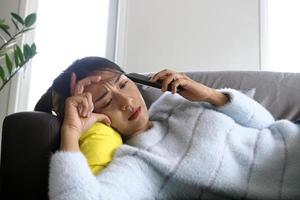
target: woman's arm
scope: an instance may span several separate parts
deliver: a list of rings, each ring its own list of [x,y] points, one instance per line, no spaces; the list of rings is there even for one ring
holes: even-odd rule
[[[74,152],[68,151],[57,151],[51,158],[50,162],[49,185],[49,200],[59,200],[63,199],[66,200],[78,200],[93,199],[97,199],[101,200],[100,193],[100,186],[95,176],[93,175],[88,166],[85,157],[78,151]]]
[[[167,69],[166,69],[157,73],[151,77],[150,81],[155,82],[159,80],[163,81],[162,82],[162,86],[161,91],[163,92],[167,91],[168,86],[171,85],[173,95],[177,91],[177,87],[182,86],[180,87],[184,89],[178,93],[186,99],[190,101],[203,101],[211,103],[213,105],[217,106],[221,106],[227,103],[229,101],[228,100],[227,96],[216,90],[212,88],[206,86],[200,83],[193,80],[183,73],[178,73],[174,71]]]
[[[111,124],[109,118],[105,115],[96,113],[92,113],[93,107],[92,97],[90,93],[83,93],[68,98],[65,103],[65,114],[63,123],[61,129],[61,143],[60,150],[67,151],[79,151],[79,139],[81,134],[87,130],[90,126],[96,122],[103,122],[107,124]]]
[[[252,99],[241,93],[235,90],[230,89],[218,90],[208,87],[191,79],[184,74],[175,72],[171,70],[164,70],[154,75],[150,80],[154,82],[158,80],[162,80],[163,82],[161,91],[165,92],[170,84],[172,88],[172,94],[176,91],[178,86],[180,86],[184,89],[177,94],[179,94],[188,100],[193,101],[204,101],[209,103],[217,110],[224,113],[232,118],[238,123],[245,126],[249,127],[258,128],[263,128],[268,126],[275,121],[274,120],[273,116],[261,105]]]
[[[135,151],[132,147],[122,148],[123,154],[116,156],[107,168],[102,171],[99,175],[95,176],[92,173],[84,156],[81,152],[63,152],[65,151],[56,152],[52,157],[50,163],[49,188],[49,194],[50,200],[82,200],[93,199],[97,200],[116,199],[128,200],[135,199],[154,199],[155,192],[160,185],[153,184],[153,181],[148,177],[159,179],[161,175],[152,170],[147,164],[147,163],[135,156],[130,155]]]
[[[216,90],[211,88],[211,93],[208,97],[207,102],[213,105],[214,106],[215,106],[219,107],[224,105],[228,103],[229,101],[229,97],[223,93],[220,92]]]
[[[71,77],[70,84],[70,89],[72,96],[66,99],[65,104],[65,111],[64,120],[61,129],[61,143],[60,150],[67,151],[80,151],[79,144],[79,139],[81,134],[87,130],[90,126],[96,122],[103,122],[109,125],[111,123],[109,118],[105,115],[92,112],[94,108],[94,105],[92,101],[92,97],[91,93],[84,93],[84,87],[101,80],[101,76],[90,76],[81,80],[78,82],[76,82],[76,76],[74,72]]]
[[[64,120],[61,129],[61,140],[60,151],[57,152],[52,156],[50,165],[49,192],[50,199],[99,199],[99,184],[94,176],[91,172],[84,157],[81,153],[79,147],[79,139],[81,134],[96,122],[103,122],[110,125],[110,121],[107,116],[102,114],[92,113],[94,107],[93,105],[91,93],[84,93],[80,90],[73,93],[74,96],[69,97],[65,102],[65,111]]]
[[[227,95],[229,99],[229,103],[222,105],[224,106],[215,107],[215,109],[229,116],[235,120],[238,123],[244,126],[261,129],[267,127],[273,123],[274,123],[274,119],[272,115],[269,111],[256,101],[250,98],[246,95],[236,90],[232,89],[221,89],[220,92]]]

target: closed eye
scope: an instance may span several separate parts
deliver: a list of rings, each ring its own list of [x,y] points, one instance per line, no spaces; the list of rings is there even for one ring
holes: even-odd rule
[[[127,84],[129,82],[127,81],[125,82],[120,85],[120,89],[124,88]]]

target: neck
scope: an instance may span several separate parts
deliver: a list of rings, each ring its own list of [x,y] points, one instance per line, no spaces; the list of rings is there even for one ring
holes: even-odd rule
[[[131,138],[136,136],[137,135],[146,131],[153,127],[153,123],[150,121],[147,122],[147,123],[143,128],[132,134],[123,136],[123,138],[125,141]]]

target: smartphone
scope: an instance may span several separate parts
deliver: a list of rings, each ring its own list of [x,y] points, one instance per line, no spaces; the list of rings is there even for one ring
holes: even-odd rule
[[[126,76],[134,82],[149,86],[154,87],[160,89],[161,89],[162,85],[162,81],[160,80],[159,80],[155,82],[151,82],[149,81],[150,77],[140,74],[136,73],[135,73],[128,73],[130,74],[125,74]],[[183,90],[184,89],[180,86],[178,87],[177,88],[177,92],[179,92]],[[168,86],[168,91],[170,91],[172,90],[171,85]]]

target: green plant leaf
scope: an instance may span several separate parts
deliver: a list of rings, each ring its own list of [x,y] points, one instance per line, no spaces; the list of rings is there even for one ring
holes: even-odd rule
[[[10,38],[11,36],[12,35],[8,32],[9,26],[5,24],[0,24],[0,29],[4,31],[7,35],[9,35]]]
[[[31,55],[31,49],[29,45],[27,44],[26,43],[23,47],[23,51],[24,55],[26,61],[30,59]]]
[[[17,49],[18,48],[14,48],[14,57],[16,68],[20,67],[19,66],[19,59]]]
[[[0,24],[0,28],[3,29],[8,30],[9,28],[10,27],[6,24]]]
[[[17,44],[16,48],[16,52],[17,50],[18,57],[21,62],[20,64],[21,66],[24,62],[24,56],[19,46]]]
[[[36,20],[36,14],[34,13],[30,14],[25,18],[25,26],[28,27],[32,26],[35,22]]]
[[[19,31],[20,29],[17,24],[15,20],[13,18],[11,19],[17,30]]]
[[[31,58],[36,55],[37,51],[36,53],[36,45],[37,44],[33,43],[30,48],[31,50]]]
[[[34,52],[36,52],[36,44],[34,42],[31,46],[31,50]]]
[[[13,18],[19,22],[20,24],[24,25],[24,21],[22,17],[21,16],[17,14],[12,12],[11,14]]]
[[[4,19],[0,19],[0,25],[3,24],[5,24],[5,20]]]
[[[5,73],[2,66],[0,64],[0,77],[4,83],[5,80]]]
[[[7,53],[5,55],[5,60],[6,66],[8,70],[9,74],[11,74],[13,65],[12,64],[12,63]]]

